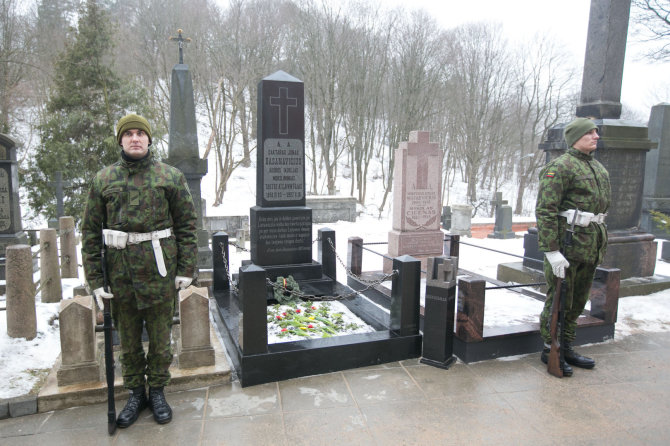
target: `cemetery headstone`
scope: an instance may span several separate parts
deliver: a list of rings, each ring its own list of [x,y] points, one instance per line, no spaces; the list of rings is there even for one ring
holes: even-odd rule
[[[472,206],[468,205],[452,205],[452,215],[451,226],[449,229],[449,233],[457,235],[463,235],[471,237],[471,226]]]
[[[256,205],[250,209],[250,233],[251,261],[257,265],[301,264],[312,262],[312,210],[305,206],[304,101],[304,83],[281,70],[259,81],[258,87],[257,152],[257,176]]]
[[[207,289],[191,286],[179,292],[180,336],[178,344],[178,356],[180,368],[190,368],[214,365],[215,361],[215,356],[210,337],[209,308],[209,297]]]
[[[182,30],[178,30],[178,37],[171,37],[171,41],[176,41],[179,46],[179,63],[172,68],[171,82],[168,158],[165,162],[181,170],[186,178],[196,210],[197,216],[198,260],[197,265],[199,269],[211,269],[212,259],[211,250],[209,246],[209,233],[203,229],[203,221],[204,209],[201,196],[201,179],[207,174],[208,168],[207,159],[200,159],[198,143],[194,96],[192,80],[188,65],[183,63],[183,51],[184,43],[191,40],[182,36]]]
[[[441,255],[444,236],[440,229],[441,205],[441,171],[443,152],[436,143],[430,142],[430,131],[411,131],[409,137],[409,141],[401,142],[395,152],[393,195],[393,212],[392,223],[393,227],[388,236],[388,253],[390,257],[409,255],[425,262],[428,257]],[[384,259],[384,272],[391,272],[391,260]]]
[[[57,371],[57,380],[59,387],[78,383],[99,381],[100,373],[99,365],[97,359],[97,346],[95,330],[95,307],[92,296],[88,295],[62,301],[60,305],[59,318],[61,353],[61,364]]]
[[[494,232],[488,235],[489,238],[504,239],[514,238],[515,234],[512,230],[512,208],[508,205],[508,201],[502,199],[502,192],[496,192],[496,199],[491,201],[491,203],[495,210],[495,217]]]
[[[441,220],[443,229],[448,230],[451,226],[451,207],[449,206],[443,206],[442,209],[442,218]]]
[[[670,175],[667,174],[670,170],[670,103],[662,103],[653,106],[650,113],[648,135],[650,140],[658,143],[658,150],[653,150],[648,153],[646,159],[642,211],[642,228],[666,240],[670,235],[664,229],[659,227],[650,217],[649,211],[654,210],[670,216]]]
[[[28,238],[26,234],[22,229],[21,214],[19,202],[19,193],[18,166],[16,154],[16,143],[12,138],[7,135],[0,133],[0,280],[5,280],[5,266],[6,250],[8,246],[16,244],[28,244]]]

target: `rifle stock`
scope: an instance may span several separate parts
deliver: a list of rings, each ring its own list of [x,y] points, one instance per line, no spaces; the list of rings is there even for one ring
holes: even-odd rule
[[[105,353],[105,368],[107,388],[108,408],[108,431],[109,435],[115,434],[116,426],[116,418],[114,392],[114,364],[113,351],[111,307],[109,299],[102,299],[104,308],[103,310]],[[109,287],[104,246],[101,252],[101,258],[104,287],[105,292],[108,292]]]
[[[547,369],[550,374],[557,377],[563,377],[563,372],[560,366],[561,362],[560,353],[560,345],[558,341],[558,321],[560,304],[563,285],[561,277],[557,277],[556,284],[556,290],[552,306],[552,315],[550,328],[551,340],[551,347],[548,359]]]

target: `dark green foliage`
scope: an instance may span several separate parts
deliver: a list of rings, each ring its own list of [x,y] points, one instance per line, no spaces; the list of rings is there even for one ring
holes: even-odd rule
[[[65,213],[80,221],[85,197],[92,178],[97,171],[119,159],[120,148],[114,137],[114,126],[117,120],[129,111],[137,112],[151,120],[152,114],[147,108],[146,92],[131,82],[123,79],[113,70],[111,62],[112,40],[112,25],[106,12],[100,8],[95,0],[88,0],[81,11],[77,31],[73,33],[73,39],[67,42],[65,51],[55,63],[55,76],[53,88],[39,126],[41,143],[22,179],[28,193],[29,204],[38,213],[48,218],[56,217],[55,185],[49,183],[54,180],[56,171],[62,171],[64,180],[69,182],[64,189]]]

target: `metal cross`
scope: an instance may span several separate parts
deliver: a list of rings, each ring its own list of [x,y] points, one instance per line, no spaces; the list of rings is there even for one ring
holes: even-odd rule
[[[57,218],[64,216],[64,195],[63,186],[68,187],[72,184],[68,181],[63,181],[62,171],[55,171],[55,181],[48,182],[50,186],[55,186],[56,190],[55,194],[57,202]]]
[[[191,42],[191,38],[185,38],[182,36],[183,30],[178,28],[177,33],[178,31],[178,37],[173,37],[172,35],[169,39],[169,40],[178,42],[179,54],[179,64],[183,64],[183,52],[184,42],[188,43]]]

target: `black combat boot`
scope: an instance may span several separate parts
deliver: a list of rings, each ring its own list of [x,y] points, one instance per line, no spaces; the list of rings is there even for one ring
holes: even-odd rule
[[[150,387],[149,392],[149,406],[153,413],[155,421],[160,424],[165,424],[170,422],[172,418],[172,411],[165,398],[163,391],[163,387]]]
[[[131,389],[131,394],[125,406],[119,415],[116,421],[118,427],[125,428],[133,424],[137,419],[142,410],[144,410],[148,405],[145,387],[142,386]]]
[[[571,366],[565,360],[561,363],[560,367],[563,372],[563,376],[568,377],[573,376],[573,370]],[[550,352],[550,347],[545,346],[542,351],[541,356],[541,360],[544,364],[548,364],[548,359]]]
[[[574,366],[587,369],[592,369],[595,365],[595,361],[591,358],[583,356],[574,351],[571,344],[566,342],[564,353],[565,361]]]

